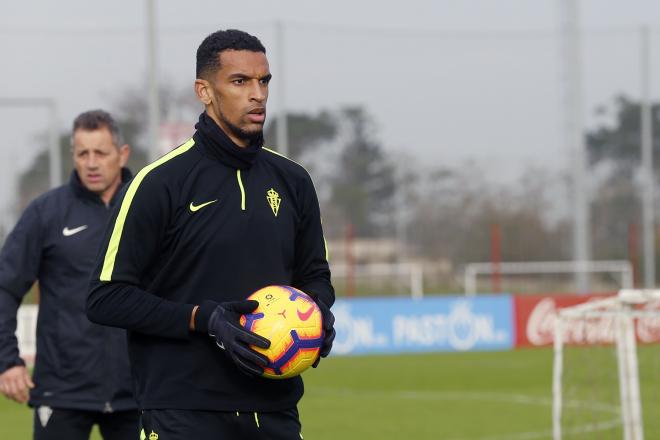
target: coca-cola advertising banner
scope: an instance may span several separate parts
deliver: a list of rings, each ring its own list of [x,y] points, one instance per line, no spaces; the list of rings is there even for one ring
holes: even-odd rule
[[[542,346],[552,344],[554,340],[555,321],[558,309],[596,300],[607,297],[606,295],[536,295],[532,296],[514,296],[515,342],[516,347]],[[567,320],[563,330],[564,341],[569,344],[606,344],[613,343],[615,338],[614,317],[611,315],[603,318],[591,318],[587,320]],[[642,343],[649,343],[660,342],[660,319],[656,317],[642,317],[635,320],[637,338]],[[658,304],[644,306],[657,308]]]

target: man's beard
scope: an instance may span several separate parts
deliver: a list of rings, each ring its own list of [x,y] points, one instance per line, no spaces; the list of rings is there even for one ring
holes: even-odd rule
[[[230,122],[224,115],[221,110],[218,113],[219,117],[230,132],[234,136],[244,141],[249,145],[263,146],[264,141],[263,128],[259,130],[251,132],[244,130]]]

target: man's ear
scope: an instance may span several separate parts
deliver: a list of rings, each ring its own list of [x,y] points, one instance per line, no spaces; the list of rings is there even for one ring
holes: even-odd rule
[[[120,147],[119,146],[120,161],[120,165],[121,167],[125,167],[128,161],[130,156],[131,150],[130,146],[127,144],[125,144]]]
[[[212,99],[211,93],[210,89],[211,87],[210,83],[206,80],[197,78],[194,84],[195,93],[197,97],[205,106],[210,104]]]

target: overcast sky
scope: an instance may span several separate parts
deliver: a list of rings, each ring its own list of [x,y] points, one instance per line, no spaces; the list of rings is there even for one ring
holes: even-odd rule
[[[192,87],[196,47],[207,34],[221,28],[237,27],[258,35],[267,47],[274,78],[269,105],[275,113],[279,104],[278,76],[283,62],[289,110],[310,111],[353,104],[365,105],[378,126],[375,134],[390,151],[406,151],[426,165],[454,165],[471,158],[488,165],[490,177],[511,180],[532,165],[558,171],[569,162],[562,135],[559,0],[411,0],[392,2],[377,0],[254,0],[247,2],[159,0],[157,6],[160,75],[176,88]],[[67,129],[76,113],[92,108],[113,108],[119,92],[128,88],[146,88],[145,1],[136,0],[91,1],[87,0],[3,0],[0,5],[0,97],[53,97],[58,103],[61,129]],[[584,112],[587,123],[594,125],[593,108],[610,102],[617,93],[639,96],[639,27],[645,23],[653,28],[653,44],[660,49],[660,2],[656,0],[582,0],[580,10],[584,30]],[[47,128],[47,113],[41,109],[0,109],[0,141],[1,185],[8,192],[12,172],[28,165],[39,146],[33,142],[35,133]],[[278,50],[274,22],[285,24],[285,59]],[[653,57],[654,78],[660,74],[660,56]],[[660,84],[655,83],[654,96],[660,93]],[[0,191],[0,206],[6,194]]]

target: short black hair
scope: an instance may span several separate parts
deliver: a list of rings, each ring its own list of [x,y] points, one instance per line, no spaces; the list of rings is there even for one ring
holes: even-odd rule
[[[110,132],[113,142],[117,148],[123,145],[123,141],[119,127],[114,118],[107,112],[101,109],[97,109],[84,112],[78,115],[73,122],[72,137],[73,142],[73,136],[77,130],[93,131],[105,128]]]
[[[226,30],[219,30],[207,36],[202,42],[198,48],[196,58],[196,78],[200,78],[216,71],[220,68],[220,52],[227,50],[243,50],[266,53],[266,49],[258,38],[243,31],[235,29],[230,29]]]

